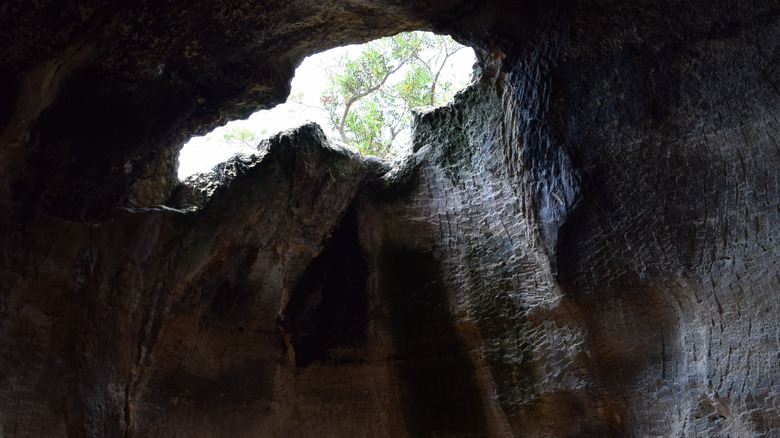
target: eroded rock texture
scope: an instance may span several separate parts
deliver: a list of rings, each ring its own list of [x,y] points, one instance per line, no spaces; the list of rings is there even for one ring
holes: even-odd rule
[[[0,435],[12,437],[325,436],[452,437],[513,436],[775,436],[780,428],[780,273],[780,121],[780,6],[775,2],[630,2],[587,0],[567,2],[302,1],[104,3],[12,2],[0,6],[0,182],[0,352]],[[411,29],[429,29],[450,33],[479,51],[474,83],[447,106],[417,114],[413,154],[397,164],[383,163],[330,144],[314,124],[280,134],[263,144],[265,155],[235,160],[211,174],[210,198],[175,181],[176,148],[190,135],[284,100],[295,65],[309,52]]]

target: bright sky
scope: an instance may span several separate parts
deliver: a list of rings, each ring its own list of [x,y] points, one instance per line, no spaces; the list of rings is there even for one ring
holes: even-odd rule
[[[256,112],[247,119],[234,121],[216,129],[205,136],[194,137],[180,150],[178,176],[181,180],[196,173],[209,171],[213,166],[227,160],[238,153],[252,153],[253,148],[230,145],[224,141],[224,135],[234,128],[247,128],[267,138],[283,130],[299,126],[309,121],[317,122],[332,139],[339,137],[329,125],[326,111],[318,109],[322,92],[328,87],[327,78],[321,66],[326,63],[333,62],[345,53],[354,53],[359,51],[360,45],[352,45],[337,48],[307,57],[297,69],[292,84],[292,96],[302,92],[304,105],[292,102],[279,105],[272,109]],[[451,67],[442,72],[443,79],[448,79],[455,83],[468,83],[476,59],[473,50],[467,47],[457,52],[450,59]],[[402,139],[406,143],[409,139]]]

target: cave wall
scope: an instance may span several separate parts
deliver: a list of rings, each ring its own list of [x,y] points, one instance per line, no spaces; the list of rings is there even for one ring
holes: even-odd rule
[[[561,74],[560,94],[551,99],[564,102],[578,95],[591,96],[576,110],[559,105],[551,111],[563,120],[585,120],[586,114],[597,121],[597,125],[570,123],[559,134],[578,146],[574,155],[582,174],[582,202],[572,210],[558,238],[558,281],[573,303],[590,310],[585,321],[591,329],[591,356],[611,373],[603,373],[602,382],[612,392],[624,393],[628,381],[633,389],[623,397],[625,406],[644,414],[629,416],[630,427],[638,426],[662,435],[771,436],[778,427],[776,408],[758,401],[777,398],[777,371],[769,363],[775,362],[777,333],[778,247],[776,226],[780,202],[777,181],[778,44],[779,27],[776,3],[747,3],[704,10],[687,6],[662,19],[663,27],[647,17],[660,16],[664,9],[644,9],[629,21],[617,14],[602,14],[603,32],[615,36],[617,46],[584,52],[571,50],[560,64],[561,70],[578,74]],[[598,67],[586,68],[591,59],[609,59],[610,74]],[[618,320],[632,328],[614,330]]]
[[[778,428],[778,412],[773,401],[780,390],[775,369],[778,307],[778,217],[780,202],[778,187],[778,40],[780,30],[776,3],[767,2],[719,6],[708,10],[695,7],[680,8],[660,24],[647,17],[660,16],[664,10],[648,8],[627,22],[620,14],[603,14],[603,29],[584,38],[615,34],[616,47],[596,47],[587,52],[571,50],[561,63],[560,94],[552,98],[564,102],[577,95],[591,96],[577,109],[556,105],[554,117],[578,121],[561,128],[561,135],[577,145],[576,160],[582,173],[582,202],[572,210],[558,238],[558,280],[572,303],[589,310],[585,322],[591,329],[590,351],[596,362],[612,372],[602,373],[602,382],[610,393],[624,393],[622,411],[635,410],[644,414],[629,416],[629,427],[640,427],[662,435],[715,436],[772,436]],[[587,68],[593,58],[610,60],[603,66]],[[572,33],[573,46],[583,34],[576,31]],[[595,126],[585,122],[586,114],[598,122]],[[631,392],[623,389],[631,381]]]
[[[104,4],[8,3],[0,7],[0,78],[1,246],[0,293],[0,436],[770,436],[780,427],[779,306],[780,147],[778,143],[780,6],[775,2],[495,2],[222,2]],[[284,100],[295,65],[308,53],[409,29],[432,29],[449,33],[478,49],[475,82],[449,105],[415,115],[414,154],[391,166],[330,144],[313,124],[269,139],[267,155],[227,163],[210,176],[218,190],[196,209],[175,177],[176,151],[186,137]]]

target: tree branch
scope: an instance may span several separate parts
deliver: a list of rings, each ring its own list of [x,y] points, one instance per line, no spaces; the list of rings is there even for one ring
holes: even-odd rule
[[[435,92],[438,80],[441,73],[446,64],[447,59],[463,48],[462,46],[457,48],[452,52],[448,52],[445,45],[445,55],[443,61],[439,67],[432,81],[430,99],[430,105],[434,107],[435,101]]]
[[[386,72],[380,82],[369,88],[363,92],[355,94],[349,97],[345,105],[345,108],[337,128],[343,142],[348,143],[348,142],[344,128],[345,122],[352,105],[357,101],[380,89],[391,75],[399,70],[407,61],[407,59],[403,59],[396,67],[391,70]]]

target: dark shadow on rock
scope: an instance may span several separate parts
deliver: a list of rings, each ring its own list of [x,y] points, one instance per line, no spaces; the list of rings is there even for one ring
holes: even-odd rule
[[[334,348],[356,346],[364,341],[367,324],[368,297],[366,290],[368,267],[358,241],[357,209],[353,206],[333,233],[324,250],[312,261],[292,293],[283,315],[282,325],[286,333],[290,334],[297,367],[305,367],[316,361],[335,363],[355,360],[351,357],[344,357]]]
[[[486,432],[486,421],[473,365],[466,352],[464,342],[456,329],[449,309],[448,292],[443,285],[440,265],[432,253],[396,247],[385,243],[380,253],[380,290],[388,308],[390,329],[396,356],[396,369],[399,378],[407,432],[414,437],[451,436],[484,436]]]

